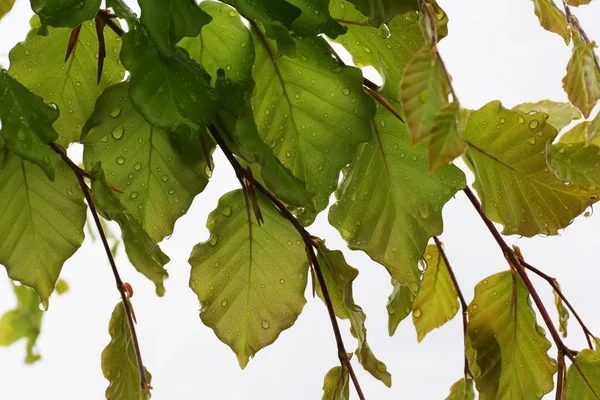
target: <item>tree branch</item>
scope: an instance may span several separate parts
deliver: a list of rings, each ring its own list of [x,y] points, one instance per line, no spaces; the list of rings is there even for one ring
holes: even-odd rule
[[[319,284],[328,312],[337,345],[338,353],[338,357],[343,368],[347,370],[360,399],[365,400],[364,395],[352,366],[344,345],[340,329],[335,314],[334,309],[328,289],[323,275],[322,270],[313,246],[313,240],[310,234],[298,220],[286,207],[283,203],[272,194],[259,182],[254,178],[250,170],[246,169],[240,164],[231,151],[215,126],[212,123],[208,128],[216,142],[224,153],[235,172],[243,187],[247,188],[245,181],[250,182],[252,186],[263,194],[279,211],[282,216],[290,222],[301,236],[305,244],[308,259],[313,268]]]
[[[134,347],[138,371],[140,376],[140,386],[142,390],[148,390],[151,388],[147,380],[144,368],[139,344],[135,327],[134,316],[125,287],[119,273],[114,259],[112,255],[108,241],[91,195],[91,192],[84,179],[87,175],[72,161],[62,149],[52,142],[50,146],[63,160],[72,170],[76,177],[89,207],[100,236],[114,276],[117,288],[120,294],[125,311]]]

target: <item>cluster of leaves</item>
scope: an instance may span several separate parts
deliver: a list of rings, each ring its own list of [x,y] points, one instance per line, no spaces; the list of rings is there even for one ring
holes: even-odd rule
[[[207,221],[211,238],[192,249],[190,285],[201,303],[200,319],[236,353],[241,367],[294,323],[303,308],[309,271],[316,280],[314,287],[334,318],[348,319],[357,342],[356,359],[375,377],[390,387],[392,377],[368,345],[364,311],[353,300],[352,285],[358,274],[341,255],[304,230],[327,206],[332,192],[336,197],[328,218],[352,249],[362,250],[389,272],[393,288],[388,305],[390,335],[411,312],[419,340],[454,317],[462,305],[465,325],[466,376],[451,387],[450,399],[474,399],[473,382],[482,399],[538,399],[553,390],[553,375],[566,375],[565,393],[571,398],[599,398],[600,353],[595,349],[581,351],[568,369],[548,356],[550,345],[531,305],[532,288],[516,266],[480,281],[468,309],[439,242],[428,246],[429,240],[443,233],[442,208],[459,190],[467,189],[465,174],[451,162],[460,155],[472,171],[484,216],[503,226],[503,235],[556,235],[600,197],[600,115],[580,123],[559,137],[559,131],[582,116],[589,117],[600,96],[600,67],[593,46],[567,5],[564,13],[550,0],[536,0],[533,5],[542,25],[574,44],[563,85],[572,104],[547,101],[521,104],[509,110],[495,100],[477,110],[462,109],[436,44],[447,34],[448,17],[434,1],[356,0],[260,0],[202,1],[198,7],[192,0],[139,0],[140,19],[120,0],[107,0],[105,11],[98,0],[30,0],[34,15],[29,35],[10,51],[10,70],[0,70],[0,261],[11,279],[24,285],[15,288],[19,305],[0,320],[0,345],[27,337],[27,363],[39,358],[32,351],[43,316],[36,302],[47,308],[63,265],[82,244],[88,206],[102,231],[99,216],[119,224],[125,250],[132,265],[155,284],[158,296],[163,296],[169,258],[158,246],[210,181],[213,151],[218,143],[236,170],[243,188],[223,196]],[[109,399],[136,399],[149,397],[150,375],[140,363],[129,297],[122,292],[124,302],[117,304],[110,322],[111,341],[101,357]],[[342,365],[329,370],[325,378],[323,399],[348,399],[353,372],[341,355]],[[373,66],[384,80],[380,88],[363,78],[360,69],[343,64],[332,49],[332,41],[348,50],[356,66]],[[83,169],[72,163],[64,150],[72,143],[84,144]],[[566,337],[568,313],[559,286],[555,286],[561,330]],[[0,18],[14,3],[0,0]]]

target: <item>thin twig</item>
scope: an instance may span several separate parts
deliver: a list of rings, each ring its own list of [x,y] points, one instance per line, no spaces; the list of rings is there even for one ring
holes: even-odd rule
[[[468,307],[467,303],[461,290],[456,277],[445,252],[442,243],[436,235],[433,238],[437,248],[445,263],[448,272],[450,276],[459,299],[461,307],[463,328],[463,336],[465,351],[467,346],[468,313],[467,314]],[[473,376],[470,370],[469,365],[468,359],[465,352],[464,360],[464,371],[465,379],[470,378]]]
[[[557,372],[556,398],[556,400],[563,400],[565,393],[565,384],[564,386],[566,375],[566,368],[563,350],[559,350],[557,360],[558,365]]]
[[[144,368],[139,344],[135,327],[133,312],[129,302],[127,292],[119,273],[114,259],[112,255],[108,241],[91,195],[91,192],[84,179],[85,176],[82,171],[67,155],[64,151],[55,144],[51,142],[50,146],[63,160],[72,170],[78,181],[84,196],[87,202],[100,236],[113,273],[117,288],[120,294],[125,311],[134,347],[138,371],[140,376],[140,386],[142,390],[149,390],[150,386],[147,380]]]
[[[122,37],[127,33],[115,22],[115,16],[108,11],[109,10],[104,10],[100,9],[97,14],[97,17],[101,18],[105,24],[119,36]]]
[[[312,266],[318,281],[328,311],[338,350],[338,357],[343,368],[347,370],[351,378],[358,395],[361,400],[365,399],[364,395],[351,363],[344,345],[340,329],[335,314],[334,309],[318,259],[314,249],[312,237],[310,234],[292,213],[287,209],[285,205],[260,183],[253,176],[250,170],[246,169],[240,164],[231,151],[215,126],[212,123],[208,128],[216,142],[224,153],[234,170],[242,185],[245,186],[244,180],[251,182],[252,186],[263,194],[279,211],[282,216],[290,222],[301,236],[305,244],[307,254],[309,261]]]

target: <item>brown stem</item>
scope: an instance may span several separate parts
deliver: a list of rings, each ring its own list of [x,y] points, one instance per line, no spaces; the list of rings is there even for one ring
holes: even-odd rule
[[[301,236],[305,244],[308,259],[313,268],[322,292],[333,330],[338,350],[338,357],[343,368],[347,370],[360,399],[365,400],[364,395],[351,363],[344,345],[340,329],[335,314],[334,309],[318,259],[313,246],[313,240],[311,235],[291,212],[287,209],[285,205],[260,183],[253,176],[250,170],[246,169],[240,164],[231,151],[215,126],[211,123],[208,127],[213,137],[225,155],[235,172],[243,187],[246,187],[245,181],[251,182],[252,186],[263,194],[278,210],[282,216],[290,222]]]
[[[558,364],[557,375],[556,396],[556,400],[563,400],[565,397],[565,385],[564,385],[566,377],[566,373],[565,356],[563,352],[559,349],[557,360]]]
[[[52,142],[50,146],[63,160],[72,170],[76,177],[89,207],[100,236],[114,276],[117,288],[120,294],[127,318],[128,324],[132,338],[140,380],[140,387],[144,390],[148,390],[150,386],[147,380],[143,364],[134,321],[133,311],[130,305],[125,287],[119,273],[114,259],[110,250],[110,246],[103,228],[89,189],[84,179],[85,175],[82,171],[67,155],[62,149]]]
[[[443,247],[443,244],[436,235],[433,238],[437,248],[444,261],[458,296],[461,306],[462,317],[463,331],[463,337],[465,349],[466,351],[467,341],[468,314],[467,312],[468,306],[463,294],[461,290],[456,277],[453,270],[450,265],[449,261]],[[469,378],[473,376],[470,370],[467,356],[465,353],[464,360],[464,371],[465,379]]]
[[[103,20],[104,23],[119,36],[122,37],[127,33],[115,22],[114,17],[113,13],[112,15],[108,10],[102,10],[102,9],[98,11],[97,16],[98,17]]]
[[[591,41],[587,35],[583,28],[579,22],[578,18],[572,13],[570,8],[566,1],[567,0],[563,0],[563,5],[565,10],[565,14],[568,22],[577,30],[585,42],[585,43],[590,45]],[[600,62],[598,57],[592,49],[594,55],[594,59],[595,65],[600,74]]]

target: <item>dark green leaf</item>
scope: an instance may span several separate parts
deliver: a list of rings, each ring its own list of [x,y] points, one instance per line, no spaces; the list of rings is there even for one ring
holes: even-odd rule
[[[137,16],[129,7],[123,0],[106,0],[106,8],[112,8],[116,16],[126,20],[129,26],[133,26],[137,20]]]
[[[419,10],[419,5],[417,0],[347,0],[352,3],[353,3],[360,12],[369,18],[369,23],[374,26],[377,27],[389,21],[397,15],[403,13],[410,11],[415,11]]]
[[[412,309],[412,305],[416,296],[409,287],[393,280],[392,279],[393,291],[389,297],[388,302],[386,307],[388,312],[388,332],[390,336],[393,336],[400,322],[406,318],[410,313]]]
[[[304,37],[313,36],[322,33],[326,34],[329,38],[335,38],[346,33],[348,29],[333,19],[329,12],[330,0],[288,0],[288,2],[294,5],[302,10],[302,14],[293,22],[292,29],[297,36]]]
[[[48,25],[56,27],[64,27],[73,28],[85,21],[93,19],[97,12],[101,4],[101,0],[30,0],[32,10],[40,17],[42,25]]]

